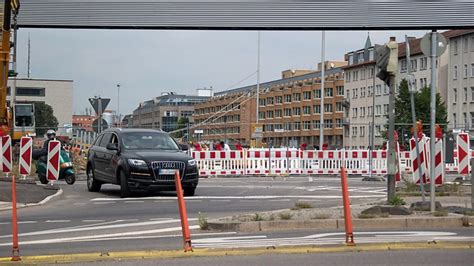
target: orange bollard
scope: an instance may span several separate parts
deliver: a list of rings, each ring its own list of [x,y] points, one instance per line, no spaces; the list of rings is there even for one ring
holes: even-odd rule
[[[349,246],[353,246],[355,245],[353,233],[352,222],[351,212],[350,205],[348,188],[346,171],[345,167],[341,167],[341,178],[342,194],[343,198],[344,214],[345,226],[346,240],[346,244]]]
[[[20,261],[21,259],[19,253],[18,234],[17,217],[17,213],[16,188],[16,184],[15,177],[16,176],[12,175],[12,232],[13,240],[12,257],[11,261]]]
[[[179,212],[180,216],[183,236],[184,246],[184,250],[185,252],[189,251],[193,251],[192,247],[188,221],[186,208],[182,190],[181,182],[180,177],[179,170],[177,170],[175,176],[175,182],[178,201]]]

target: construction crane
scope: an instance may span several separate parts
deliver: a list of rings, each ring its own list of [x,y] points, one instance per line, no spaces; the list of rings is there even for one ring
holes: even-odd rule
[[[11,76],[17,76],[16,69],[10,70],[10,62],[16,63],[16,59],[10,60],[12,54],[11,51],[16,43],[11,41],[12,19],[14,22],[13,24],[16,28],[16,16],[18,15],[20,4],[19,0],[4,0],[4,2],[0,4],[0,24],[1,22],[0,43],[0,135],[10,135],[15,142],[23,136],[28,135],[34,135],[35,129],[34,104],[30,102],[24,102],[15,104],[14,94],[16,93],[16,87],[10,90],[11,100],[10,108],[7,102],[8,86],[8,78]],[[17,55],[13,54],[14,58]]]

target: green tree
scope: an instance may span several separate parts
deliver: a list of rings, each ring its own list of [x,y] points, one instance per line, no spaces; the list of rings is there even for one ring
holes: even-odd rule
[[[411,106],[409,89],[408,88],[408,84],[406,80],[402,80],[399,87],[399,92],[395,101],[395,121],[396,125],[395,129],[397,130],[399,137],[399,142],[404,145],[408,144],[408,138],[404,138],[403,134],[407,134],[411,137],[412,119]],[[429,87],[425,87],[416,92],[414,96],[415,104],[416,119],[423,123],[423,132],[427,135],[429,135],[430,112],[431,95]],[[447,122],[447,111],[445,103],[441,100],[441,96],[438,92],[436,95],[436,123],[440,124],[445,131],[448,120]],[[403,139],[405,143],[402,143]]]
[[[54,115],[53,112],[53,108],[49,105],[43,102],[36,102],[34,103],[35,107],[35,116],[36,130],[36,134],[37,136],[41,136],[45,134],[48,129],[52,129],[57,130],[58,125],[59,123],[57,119]]]
[[[180,117],[178,120],[176,128],[176,130],[186,128],[189,121],[190,120],[186,117]],[[178,138],[182,138],[185,134],[186,133],[183,129],[183,131],[180,131],[173,134],[173,137]]]

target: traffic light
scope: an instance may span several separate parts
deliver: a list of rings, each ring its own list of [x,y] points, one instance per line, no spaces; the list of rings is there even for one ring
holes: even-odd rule
[[[390,41],[384,45],[375,45],[375,59],[376,65],[379,69],[379,72],[375,75],[390,87],[391,76],[395,76],[397,72],[398,64],[398,45],[395,41],[395,37],[391,37]]]

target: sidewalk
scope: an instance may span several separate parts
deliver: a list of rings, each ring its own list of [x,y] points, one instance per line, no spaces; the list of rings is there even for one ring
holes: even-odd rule
[[[53,195],[58,195],[62,193],[62,190],[58,189],[46,189],[46,185],[40,185],[35,182],[31,180],[20,180],[22,179],[16,181],[17,206],[18,208],[35,205],[42,204],[53,197]],[[11,179],[0,178],[0,211],[5,210],[11,209],[12,193],[12,188]]]

